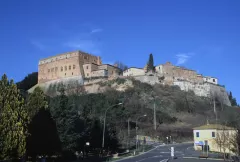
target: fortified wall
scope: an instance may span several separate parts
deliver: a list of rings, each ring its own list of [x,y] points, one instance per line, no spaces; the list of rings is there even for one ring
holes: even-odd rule
[[[229,100],[227,92],[225,88],[219,85],[218,84],[218,79],[214,77],[204,76],[200,74],[199,74],[194,70],[188,69],[183,67],[177,66],[172,65],[170,62],[168,62],[164,64],[161,64],[155,67],[155,72],[148,72],[143,68],[144,69],[136,68],[130,68],[124,71],[123,74],[126,77],[133,77],[138,80],[142,82],[147,83],[152,85],[155,84],[174,85],[179,86],[181,90],[188,91],[192,91],[198,96],[207,97],[211,97],[215,96],[216,97],[224,104],[230,106],[231,104]]]

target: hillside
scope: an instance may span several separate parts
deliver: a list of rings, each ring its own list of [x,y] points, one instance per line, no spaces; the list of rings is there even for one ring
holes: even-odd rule
[[[157,84],[153,85],[147,84],[134,79],[125,79],[119,78],[115,80],[106,80],[86,86],[81,86],[77,87],[72,85],[65,86],[68,96],[71,100],[71,102],[77,105],[77,109],[84,111],[85,116],[89,116],[89,118],[95,118],[102,121],[103,117],[103,113],[106,108],[119,102],[123,102],[122,108],[114,108],[108,112],[108,117],[107,121],[111,124],[116,126],[119,138],[123,138],[123,141],[127,136],[127,121],[130,117],[132,125],[132,130],[134,133],[134,124],[137,117],[147,114],[147,117],[139,121],[140,132],[144,135],[155,136],[159,136],[163,137],[170,134],[175,138],[192,137],[192,128],[199,125],[206,124],[207,120],[211,123],[216,123],[216,115],[213,108],[213,102],[208,98],[196,96],[192,91],[187,92],[183,91],[177,86],[170,86]],[[220,101],[216,100],[217,120],[220,123],[224,121],[228,121],[228,124],[235,125],[238,123],[234,120],[240,117],[240,109],[223,105]],[[156,112],[157,130],[153,130],[153,113],[154,101],[156,106]],[[51,88],[47,91],[53,100],[55,98],[52,94],[58,90],[59,85],[51,85]]]
[[[73,82],[65,85],[66,92],[70,98],[74,98],[73,103],[77,103],[79,109],[84,107],[90,114],[84,114],[92,116],[90,118],[99,118],[100,122],[102,119],[103,111],[109,106],[115,103],[122,102],[124,103],[123,110],[121,117],[115,116],[117,109],[112,109],[108,115],[110,117],[109,121],[118,128],[119,135],[122,133],[126,135],[127,130],[126,123],[129,117],[132,121],[132,128],[134,132],[134,124],[137,117],[146,114],[149,116],[141,120],[139,126],[141,128],[142,134],[152,136],[170,134],[177,137],[186,136],[192,137],[192,128],[206,123],[207,119],[211,123],[215,123],[217,117],[217,122],[229,121],[227,124],[236,125],[235,119],[239,117],[240,110],[237,108],[230,107],[223,104],[216,97],[216,106],[217,114],[214,113],[213,102],[210,98],[196,96],[192,91],[187,92],[182,90],[177,86],[172,86],[157,84],[152,84],[143,83],[132,78],[121,78],[110,80],[102,78],[92,80],[85,80],[84,87]],[[51,100],[55,98],[61,84],[51,84],[46,87],[41,86],[47,95],[51,96]],[[154,101],[156,106],[157,131],[154,131],[153,126],[153,113]]]

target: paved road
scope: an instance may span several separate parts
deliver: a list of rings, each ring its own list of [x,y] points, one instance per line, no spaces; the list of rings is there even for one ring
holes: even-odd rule
[[[192,148],[193,144],[178,144],[174,145],[160,146],[155,149],[144,154],[139,156],[128,159],[122,160],[119,162],[165,162],[171,156],[170,149],[172,147],[174,147],[175,151],[175,156],[179,158],[181,158],[185,156],[188,156],[193,153],[192,150]]]

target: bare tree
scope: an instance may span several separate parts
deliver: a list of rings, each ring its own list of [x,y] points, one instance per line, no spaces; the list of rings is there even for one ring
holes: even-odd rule
[[[217,130],[215,141],[215,143],[218,147],[219,148],[219,152],[223,152],[224,156],[224,160],[226,160],[226,154],[227,152],[230,153],[234,147],[234,146],[236,142],[236,132],[235,132],[224,125],[220,126],[219,124],[219,128]]]

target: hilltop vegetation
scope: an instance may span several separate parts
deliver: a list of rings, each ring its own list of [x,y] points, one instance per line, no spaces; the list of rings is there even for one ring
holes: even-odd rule
[[[206,123],[207,119],[211,123],[225,123],[230,126],[240,128],[239,124],[240,112],[239,108],[222,105],[221,102],[215,99],[215,112],[214,109],[214,103],[212,99],[197,96],[192,92],[181,91],[179,87],[175,86],[170,86],[157,84],[153,86],[133,79],[123,79],[119,78],[114,80],[99,82],[98,85],[105,90],[97,93],[87,93],[82,86],[79,91],[72,89],[68,89],[69,85],[55,85],[57,91],[56,95],[50,96],[45,95],[40,88],[36,88],[32,94],[22,93],[20,97],[16,90],[12,89],[21,101],[21,105],[14,104],[10,105],[11,111],[16,111],[17,116],[10,121],[18,123],[21,118],[21,125],[18,129],[23,130],[25,135],[20,137],[22,142],[20,149],[18,145],[13,145],[10,149],[6,143],[5,153],[0,159],[6,159],[11,156],[20,157],[27,151],[27,155],[34,157],[37,155],[54,155],[58,154],[62,155],[66,153],[84,150],[84,146],[86,142],[91,142],[90,148],[96,151],[101,150],[104,113],[107,108],[111,108],[107,112],[106,119],[105,148],[114,152],[122,148],[126,148],[129,139],[132,146],[134,145],[135,133],[135,124],[137,118],[146,114],[147,116],[138,121],[138,134],[143,135],[150,136],[154,138],[158,136],[160,140],[164,141],[170,134],[175,141],[182,141],[192,139],[192,128]],[[5,75],[1,81],[1,91],[0,99],[5,93],[4,89],[10,93],[12,87],[16,87],[13,82],[8,82]],[[1,141],[5,139],[11,131],[11,127],[5,132],[1,132]],[[154,111],[153,113],[154,103],[156,108],[156,131],[154,128]],[[7,105],[1,108],[0,113],[8,112],[9,108]],[[31,81],[33,79],[27,79],[20,84],[29,87],[24,82],[27,80],[29,84],[34,85]],[[130,140],[128,137],[128,119],[130,122]],[[2,123],[7,125],[9,120],[2,118]],[[3,100],[7,103],[11,101],[10,97],[9,100]],[[19,149],[19,153],[16,152],[15,149]],[[120,103],[124,103],[121,105],[116,105]]]

